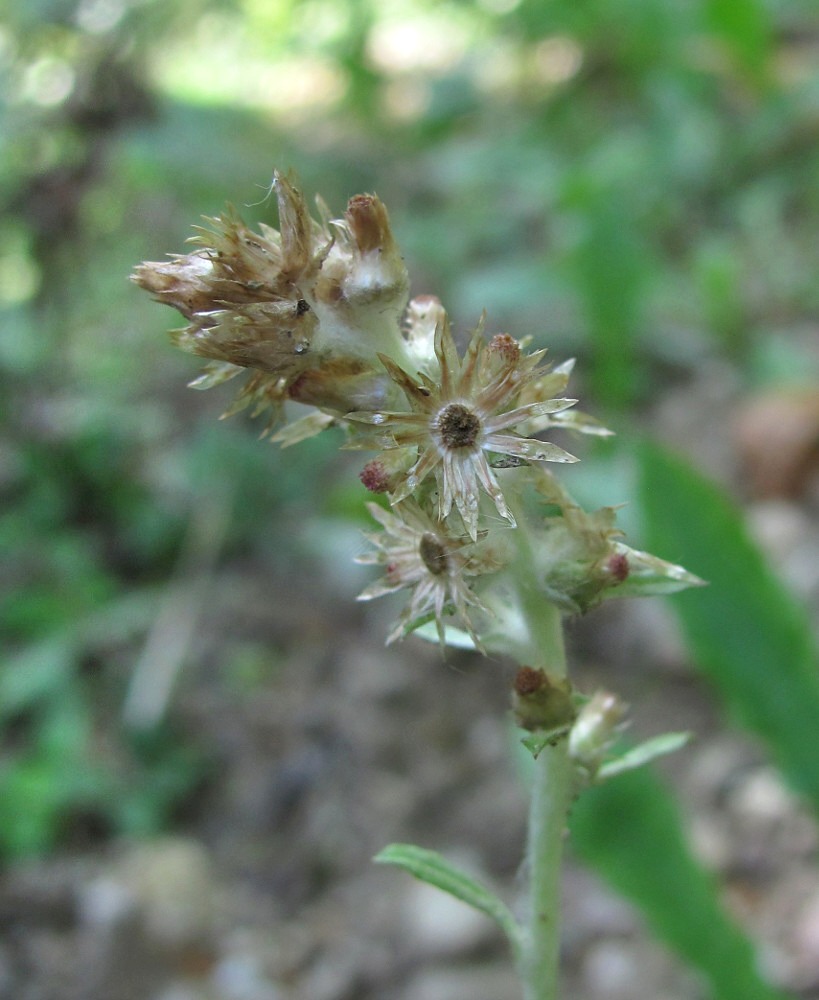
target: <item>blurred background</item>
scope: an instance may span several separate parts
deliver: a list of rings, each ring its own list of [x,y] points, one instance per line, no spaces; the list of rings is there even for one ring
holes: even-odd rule
[[[395,608],[353,604],[368,575],[352,564],[365,522],[357,466],[331,432],[284,453],[256,439],[263,426],[241,416],[219,424],[233,390],[186,390],[200,368],[166,341],[179,318],[128,283],[134,264],[184,250],[193,225],[233,201],[247,221],[277,222],[268,191],[273,169],[294,170],[309,200],[318,191],[339,215],[351,194],[374,190],[386,202],[417,293],[438,294],[463,334],[486,308],[489,326],[578,361],[572,393],[619,434],[613,442],[569,444],[585,460],[564,481],[586,504],[618,504],[630,540],[711,580],[710,595],[678,603],[608,606],[569,628],[579,687],[614,686],[633,704],[636,734],[691,727],[697,742],[660,770],[677,795],[692,851],[755,946],[764,977],[792,996],[819,997],[819,887],[816,828],[794,787],[811,797],[816,740],[815,638],[819,583],[819,21],[813,0],[37,0],[0,13],[0,468],[4,658],[0,680],[0,999],[24,1000],[499,1000],[517,995],[502,943],[484,921],[368,861],[389,839],[412,840],[453,855],[514,898],[526,806],[506,725],[511,667],[455,653],[448,664],[416,638],[385,652],[382,641]],[[604,880],[573,862],[567,872],[566,986],[577,1000],[730,996],[683,947],[648,903],[613,893],[618,864],[593,851]],[[786,669],[769,650],[796,647],[807,666],[788,690],[805,718],[757,724],[766,696],[762,674]],[[731,702],[730,687],[757,691],[751,709]],[[760,671],[745,683],[741,669],[757,656]],[[766,640],[747,629],[771,616]]]

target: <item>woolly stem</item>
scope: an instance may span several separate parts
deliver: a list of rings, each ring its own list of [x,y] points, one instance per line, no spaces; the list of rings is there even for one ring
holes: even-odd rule
[[[529,894],[522,962],[520,968],[525,1000],[556,1000],[558,994],[561,866],[566,818],[570,803],[572,770],[568,750],[568,741],[565,737],[545,747],[535,760],[532,775],[526,855],[529,878]],[[537,590],[525,528],[526,522],[522,517],[518,523],[525,529],[519,532],[518,591],[522,615],[527,625],[528,639],[525,655],[527,665],[544,670],[551,679],[564,678],[567,670],[561,613],[554,605],[544,600]]]
[[[571,772],[567,739],[562,739],[554,746],[547,746],[535,761],[529,816],[527,855],[530,881],[527,936],[521,972],[524,984],[524,1000],[556,1000],[558,993],[560,926],[560,878],[565,821],[569,801]]]

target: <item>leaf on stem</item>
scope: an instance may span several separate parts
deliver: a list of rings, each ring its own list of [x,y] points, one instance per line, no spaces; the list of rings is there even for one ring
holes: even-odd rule
[[[516,956],[520,953],[522,931],[508,907],[486,887],[467,874],[455,867],[437,852],[409,844],[396,843],[387,846],[372,859],[377,863],[389,864],[402,869],[421,881],[428,883],[482,912],[497,922],[506,935]]]
[[[547,746],[552,746],[559,740],[566,737],[569,733],[571,729],[571,724],[564,724],[547,730],[537,730],[529,734],[521,740],[521,744],[531,753],[533,759],[537,759]]]
[[[683,747],[691,738],[692,734],[688,732],[668,732],[649,739],[627,751],[618,757],[612,759],[603,764],[597,773],[595,781],[600,782],[642,766],[660,757],[671,753]]]

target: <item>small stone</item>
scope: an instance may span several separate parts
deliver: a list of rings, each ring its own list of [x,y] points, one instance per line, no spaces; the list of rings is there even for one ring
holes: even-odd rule
[[[80,887],[78,894],[78,908],[80,919],[85,924],[98,930],[105,930],[119,925],[135,909],[137,902],[135,894],[122,880],[109,876],[101,876]]]
[[[499,1000],[506,997],[514,997],[519,994],[520,986],[515,973],[509,965],[505,963],[491,966],[472,966],[468,968],[426,969],[413,978],[405,991],[401,996],[401,1000],[468,1000]]]
[[[819,888],[814,893],[805,903],[797,916],[793,934],[794,963],[798,971],[800,979],[806,982],[819,982]]]
[[[157,941],[172,947],[194,942],[209,934],[212,925],[215,891],[207,852],[197,841],[168,837],[138,846],[124,859],[119,874],[128,889],[137,900],[147,932]]]
[[[211,981],[217,996],[224,1000],[281,1000],[281,991],[266,979],[260,962],[257,957],[247,953],[232,953],[220,960],[212,973]]]
[[[634,965],[634,957],[623,943],[613,941],[598,943],[588,951],[584,964],[584,978],[589,988],[594,994],[604,997],[628,997],[632,995],[636,972]]]
[[[760,767],[745,778],[737,787],[731,797],[731,806],[741,818],[748,821],[769,824],[775,824],[795,812],[797,803],[795,797],[786,787],[777,772],[770,767]]]

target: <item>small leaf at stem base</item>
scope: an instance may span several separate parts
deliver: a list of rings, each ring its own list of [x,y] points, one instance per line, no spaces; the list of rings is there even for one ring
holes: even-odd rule
[[[377,863],[388,864],[401,868],[421,881],[428,883],[482,912],[497,922],[506,935],[516,956],[521,952],[521,929],[508,907],[486,887],[455,867],[437,852],[409,844],[390,844],[372,859]]]
[[[571,726],[567,724],[544,730],[537,730],[529,734],[521,740],[522,745],[531,753],[533,758],[536,760],[547,746],[554,746],[556,742],[564,738],[569,734]]]

